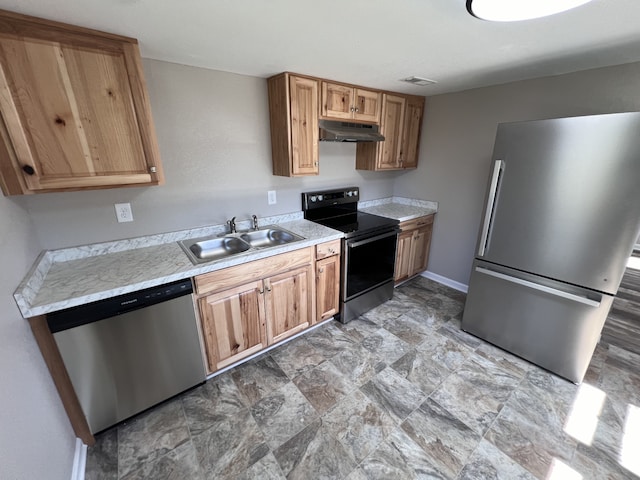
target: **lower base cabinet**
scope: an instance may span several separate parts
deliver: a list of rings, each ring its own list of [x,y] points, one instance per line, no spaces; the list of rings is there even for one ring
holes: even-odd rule
[[[264,280],[265,292],[267,337],[269,346],[276,343],[307,328],[312,323],[312,285],[313,273],[311,265],[276,276]]]
[[[401,232],[398,237],[395,273],[394,279],[397,284],[426,270],[427,269],[434,215],[428,215],[400,223]]]
[[[314,255],[313,248],[309,247],[284,254],[198,276],[194,278],[197,303],[201,323],[208,373],[217,371],[303,330],[312,324],[315,317],[313,278],[313,267]]]
[[[340,277],[340,265],[341,240],[333,241],[316,246],[316,323],[330,318],[339,313]]]
[[[264,296],[263,281],[257,281],[227,290],[207,295],[198,299],[198,308],[200,316],[209,373],[219,370],[243,358],[259,351],[267,346],[265,331]]]

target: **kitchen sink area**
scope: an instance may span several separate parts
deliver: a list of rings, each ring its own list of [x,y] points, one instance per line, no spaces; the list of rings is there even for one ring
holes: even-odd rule
[[[222,236],[214,235],[177,241],[194,265],[205,263],[239,254],[252,249],[265,248],[284,245],[306,239],[301,236],[274,225],[269,225],[255,230],[243,232],[231,233]]]

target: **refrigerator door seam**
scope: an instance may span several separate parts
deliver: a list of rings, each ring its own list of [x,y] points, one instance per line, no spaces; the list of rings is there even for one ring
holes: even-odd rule
[[[504,163],[503,160],[495,160],[490,186],[488,201],[482,228],[481,239],[478,254],[479,258],[484,255],[488,242],[488,238],[490,233],[490,229],[496,204],[497,193],[499,185],[500,178]]]
[[[527,287],[580,303],[596,308],[600,306],[600,302],[581,296],[566,292],[553,288],[526,280],[496,272],[482,267],[475,267],[476,272],[491,276],[513,283]]]

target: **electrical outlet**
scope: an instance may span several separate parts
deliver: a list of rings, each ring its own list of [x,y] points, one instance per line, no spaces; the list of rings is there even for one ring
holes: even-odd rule
[[[268,204],[271,205],[276,204],[277,202],[276,191],[274,190],[270,190],[272,191],[268,191]]]
[[[118,204],[114,204],[117,219],[119,223],[126,222],[131,222],[135,219],[133,219],[132,211],[130,203],[122,203]]]

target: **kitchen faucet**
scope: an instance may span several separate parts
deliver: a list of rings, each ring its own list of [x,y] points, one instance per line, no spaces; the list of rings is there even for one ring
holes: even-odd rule
[[[230,230],[230,233],[237,233],[235,219],[236,219],[235,215],[234,217],[226,222],[229,226]]]
[[[256,215],[252,215],[252,226],[253,230],[257,230],[259,229],[258,224],[258,220]]]

